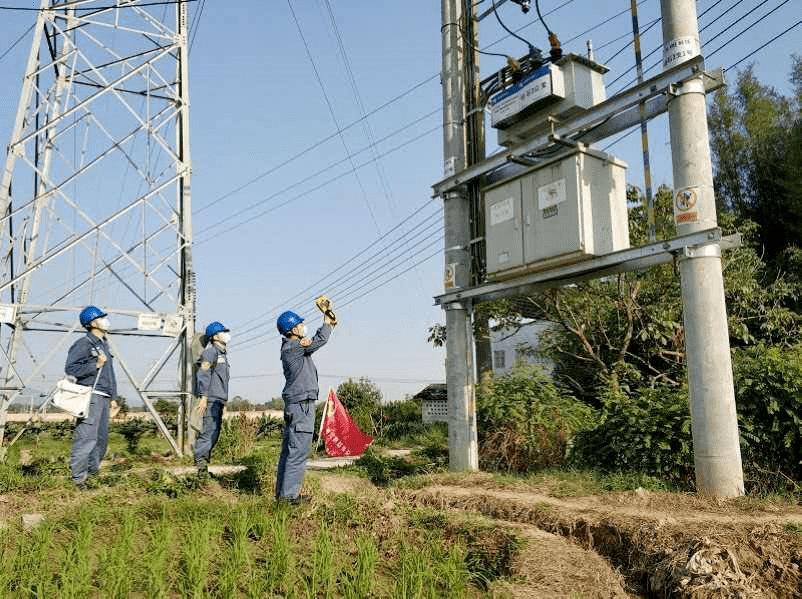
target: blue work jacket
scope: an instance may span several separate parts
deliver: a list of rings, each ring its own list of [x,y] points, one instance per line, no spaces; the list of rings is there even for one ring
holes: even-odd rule
[[[196,391],[198,395],[205,396],[211,399],[216,399],[226,402],[228,399],[228,394],[230,374],[229,364],[226,351],[221,349],[212,342],[202,353],[200,358],[201,362],[207,362],[211,365],[210,369],[206,370],[198,368],[196,376]]]
[[[105,339],[100,339],[89,331],[85,336],[77,340],[69,349],[65,367],[65,373],[76,378],[78,384],[91,387],[95,385],[95,390],[106,394],[112,398],[116,397],[117,387],[113,364],[113,356]],[[102,351],[106,356],[108,361],[104,364],[96,385],[95,380],[99,370],[96,365],[98,354]]]
[[[281,352],[281,360],[286,383],[281,395],[285,403],[294,403],[309,399],[317,399],[319,391],[317,371],[312,358],[312,354],[326,344],[333,328],[325,322],[318,330],[312,340],[311,344],[307,347],[301,346],[300,341],[295,338],[291,339],[285,338],[282,343]]]

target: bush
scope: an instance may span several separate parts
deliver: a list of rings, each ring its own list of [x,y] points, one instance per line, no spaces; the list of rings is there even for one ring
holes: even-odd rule
[[[139,452],[139,443],[142,437],[146,434],[154,434],[158,431],[155,421],[150,419],[138,418],[134,418],[119,423],[111,422],[110,431],[119,433],[126,441],[128,454],[135,455]]]
[[[404,400],[383,405],[380,409],[380,416],[377,420],[377,438],[384,442],[404,441],[413,442],[425,434],[431,425],[424,424],[422,420],[422,402],[414,400]]]
[[[782,471],[796,480],[802,480],[802,466],[798,463],[802,452],[802,346],[784,348],[760,344],[748,349],[740,349],[733,352],[733,368],[742,452],[745,463]]]
[[[687,388],[661,387],[641,390],[640,394],[631,398],[622,392],[608,391],[603,399],[605,408],[601,423],[595,428],[577,433],[571,453],[571,462],[579,466],[595,468],[605,472],[639,472],[678,484],[693,486],[693,461],[690,413]]]
[[[225,462],[242,459],[252,450],[259,426],[258,420],[239,415],[231,418],[226,418],[222,420],[219,438],[213,451]]]
[[[595,422],[595,413],[590,407],[571,396],[561,392],[538,365],[518,364],[506,375],[491,378],[479,385],[477,401],[477,418],[479,430],[479,459],[484,468],[512,472],[527,472],[538,467],[563,463],[569,441],[577,431],[590,426]]]
[[[167,417],[175,417],[178,413],[178,403],[164,399],[159,399],[153,403],[154,410],[159,413],[163,420]]]
[[[349,379],[338,386],[336,393],[339,400],[361,431],[373,437],[377,437],[377,427],[378,415],[381,404],[382,394],[379,388],[367,378],[362,378],[357,381]]]

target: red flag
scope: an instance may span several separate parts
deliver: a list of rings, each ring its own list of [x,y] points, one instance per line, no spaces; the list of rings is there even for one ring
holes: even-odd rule
[[[321,426],[326,447],[327,455],[332,456],[359,456],[373,440],[373,438],[361,432],[338,399],[333,389],[330,389],[327,401],[327,409]]]

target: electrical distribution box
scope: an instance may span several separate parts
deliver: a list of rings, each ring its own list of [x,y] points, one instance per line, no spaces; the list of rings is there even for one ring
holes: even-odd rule
[[[627,165],[617,159],[594,152],[579,151],[536,167],[515,178],[484,190],[486,255],[488,278],[500,279],[573,262],[592,256],[597,256],[628,248],[629,242],[625,174]]]
[[[548,116],[554,117],[558,121],[571,117],[605,100],[606,94],[602,75],[608,71],[606,67],[575,54],[567,54],[554,63],[548,63],[523,76],[520,80],[491,96],[489,102],[491,125],[498,130],[498,144],[504,146],[511,146],[524,142],[532,137],[549,129]]]

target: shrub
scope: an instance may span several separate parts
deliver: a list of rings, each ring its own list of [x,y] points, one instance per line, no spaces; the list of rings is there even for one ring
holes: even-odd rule
[[[604,472],[638,472],[658,477],[676,484],[693,485],[693,461],[690,413],[687,388],[659,386],[655,388],[642,389],[638,396],[628,397],[624,392],[608,390],[603,399],[605,407],[601,422],[596,428],[577,433],[571,455],[571,460],[575,465],[596,468]]]
[[[560,391],[540,367],[535,365],[518,364],[506,375],[491,378],[479,385],[477,401],[477,418],[479,429],[479,448],[480,460],[487,469],[515,472],[526,472],[537,467],[562,463],[565,458],[566,449],[569,441],[577,431],[592,425],[595,420],[595,413],[590,407],[571,396]]]
[[[802,346],[784,348],[760,344],[751,348],[733,351],[733,369],[742,449],[744,462],[782,471],[799,481],[802,476],[802,467],[799,462],[802,451]]]
[[[260,429],[260,419],[239,415],[231,418],[224,418],[221,425],[220,435],[214,450],[221,460],[225,461],[240,460],[251,452],[258,433]]]
[[[362,378],[357,381],[350,379],[340,384],[336,391],[337,397],[361,431],[372,436],[377,436],[376,423],[378,419],[378,414],[382,398],[382,393],[376,385],[366,378]]]
[[[412,442],[424,435],[431,425],[424,424],[422,420],[422,405],[420,401],[410,400],[404,400],[382,405],[380,409],[380,416],[377,420],[377,438],[384,442],[405,441]]]
[[[364,470],[372,482],[378,486],[385,486],[395,479],[405,476],[415,475],[419,472],[419,468],[415,465],[397,456],[382,456],[376,453],[372,448],[368,447],[354,464]]]
[[[119,433],[126,441],[128,454],[135,455],[139,452],[139,443],[142,437],[146,434],[155,434],[157,431],[156,422],[150,419],[138,418],[134,418],[118,423],[111,423],[110,431]]]
[[[152,404],[155,410],[163,418],[171,416],[177,416],[178,412],[178,403],[164,399],[159,399]]]

